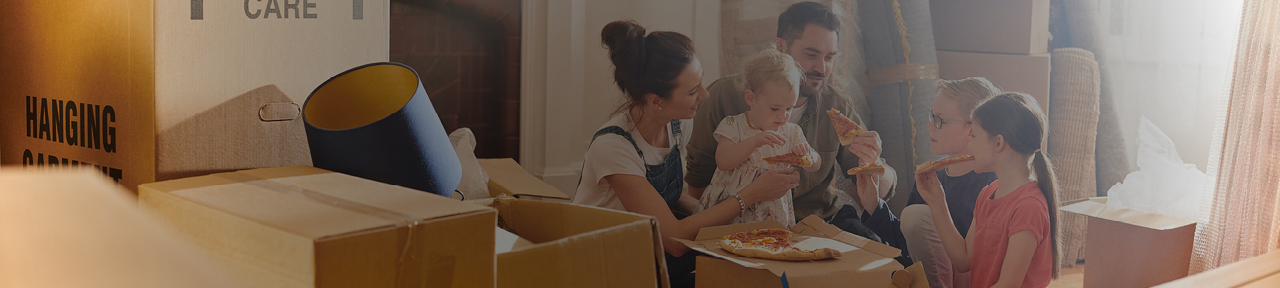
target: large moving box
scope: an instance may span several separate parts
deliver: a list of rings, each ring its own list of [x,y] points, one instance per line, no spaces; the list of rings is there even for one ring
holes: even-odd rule
[[[509,251],[497,254],[497,287],[668,287],[664,257],[656,221],[653,217],[615,210],[571,204],[499,197],[499,198],[467,201],[495,207],[498,211],[500,227],[520,238],[504,242],[507,246],[498,249]]]
[[[1127,209],[1117,209],[1107,205],[1106,197],[1097,197],[1062,207],[1062,211],[1088,216],[1086,233],[1084,287],[1149,287],[1187,276],[1197,222],[1162,215]]]
[[[314,88],[338,73],[365,63],[387,61],[389,52],[388,1],[333,0],[206,1],[114,0],[77,1],[59,0],[5,0],[0,7],[0,85],[0,164],[30,166],[91,166],[132,190],[142,183],[244,169],[311,164],[310,157],[299,106]]]
[[[1021,0],[1017,1],[999,0],[930,0],[930,7],[936,50],[943,50],[1020,54],[1036,54],[1048,52],[1048,43],[1051,37],[1049,30],[1050,12],[1050,0]]]
[[[901,253],[898,249],[842,231],[814,216],[809,216],[790,229],[797,234],[794,245],[799,248],[808,249],[823,247],[840,250],[843,256],[833,259],[797,262],[781,261],[745,257],[727,252],[718,245],[721,237],[734,233],[759,229],[784,228],[777,221],[764,221],[703,228],[694,241],[677,240],[706,255],[697,257],[697,286],[701,288],[730,287],[782,287],[784,274],[789,287],[831,287],[846,286],[856,282],[856,287],[897,287],[903,283],[896,283],[894,273],[901,273],[910,279],[904,283],[913,288],[929,287],[921,267],[914,265],[913,269],[920,272],[913,275],[906,271],[894,258]]]
[[[1161,285],[1157,288],[1189,288],[1212,287],[1247,288],[1261,288],[1280,287],[1280,251],[1273,251],[1266,254],[1243,260]]]
[[[208,253],[193,245],[153,217],[138,210],[134,200],[123,190],[98,173],[87,171],[48,173],[7,169],[0,177],[0,250],[0,287],[244,287]]]
[[[141,185],[139,199],[142,206],[155,212],[199,244],[221,255],[243,277],[262,287],[494,287],[494,228],[497,213],[491,208],[459,202],[433,194],[306,166],[294,166],[223,173]]]
[[[939,75],[942,79],[960,79],[968,77],[985,77],[998,87],[1005,91],[1026,93],[1035,98],[1047,116],[1050,92],[1051,56],[1047,54],[1019,55],[949,51],[938,50],[937,54]]]

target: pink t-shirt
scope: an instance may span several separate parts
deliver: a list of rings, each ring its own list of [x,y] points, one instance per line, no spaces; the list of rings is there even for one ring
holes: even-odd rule
[[[1017,232],[1029,230],[1035,235],[1037,243],[1034,254],[1021,287],[1046,287],[1052,279],[1053,256],[1049,214],[1047,202],[1036,181],[1032,181],[1017,188],[1006,196],[996,199],[991,199],[1000,184],[999,179],[982,190],[976,203],[974,214],[974,249],[971,260],[971,286],[975,288],[991,287],[999,280],[1003,262],[1006,256],[1009,237]]]

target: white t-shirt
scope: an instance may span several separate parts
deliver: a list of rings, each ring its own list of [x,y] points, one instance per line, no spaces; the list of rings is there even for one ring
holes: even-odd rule
[[[646,165],[657,165],[662,163],[672,148],[657,148],[652,146],[636,131],[628,113],[623,113],[613,117],[600,127],[617,126],[629,132],[636,143],[635,147],[622,136],[615,134],[601,135],[592,142],[585,155],[581,181],[577,188],[573,203],[625,211],[625,207],[621,203],[612,187],[603,178],[610,175],[620,174],[646,177]],[[682,134],[679,139],[675,138],[670,123],[666,127],[671,144],[679,143],[682,162],[687,158],[687,145],[693,128],[691,119],[679,120]],[[636,150],[636,146],[645,153],[643,162]]]
[[[807,101],[805,104],[798,107],[794,107],[791,112],[789,116],[788,122],[793,123],[798,123],[809,103]]]

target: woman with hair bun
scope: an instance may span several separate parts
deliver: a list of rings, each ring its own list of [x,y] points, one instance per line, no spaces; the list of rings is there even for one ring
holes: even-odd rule
[[[691,249],[671,239],[694,239],[700,228],[727,224],[741,213],[742,209],[758,202],[777,199],[797,185],[799,178],[792,168],[772,170],[760,176],[738,194],[742,199],[722,202],[687,217],[677,217],[676,213],[689,213],[697,206],[698,200],[685,193],[683,160],[687,152],[688,134],[699,103],[709,96],[702,83],[702,70],[689,37],[676,32],[660,31],[650,33],[633,21],[615,21],[606,25],[601,32],[602,43],[607,47],[614,69],[614,81],[627,99],[594,136],[584,158],[582,174],[573,203],[615,209],[653,216],[657,219],[672,286],[692,285],[693,254],[685,255]]]

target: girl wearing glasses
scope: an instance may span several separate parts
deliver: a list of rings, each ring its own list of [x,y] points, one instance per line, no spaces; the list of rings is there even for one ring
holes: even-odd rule
[[[966,147],[969,143],[968,139],[973,123],[970,115],[978,104],[995,96],[1001,91],[985,78],[973,77],[957,80],[939,80],[935,84],[939,93],[931,110],[931,122],[928,126],[932,154],[958,157],[971,154]],[[901,228],[908,252],[913,260],[922,262],[931,287],[969,287],[968,273],[958,273],[947,255],[930,209],[916,187],[912,187],[907,207],[902,211]],[[946,224],[954,226],[957,231],[969,231],[977,198],[982,189],[997,179],[994,172],[979,173],[974,171],[974,161],[966,161],[936,172],[936,177],[945,192],[945,199],[952,221]]]
[[[965,236],[946,224],[937,227],[950,260],[956,271],[971,271],[971,287],[1045,287],[1059,275],[1059,254],[1057,224],[1058,209],[1055,192],[1057,185],[1052,164],[1041,149],[1047,135],[1047,120],[1036,101],[1025,94],[1016,92],[1002,94],[983,102],[974,110],[967,149],[974,155],[973,168],[977,171],[993,171],[1000,178],[980,191],[972,216],[973,222]],[[930,204],[936,222],[950,222],[955,218],[948,214],[947,190],[941,186],[937,176],[932,173],[915,174],[919,194]]]

